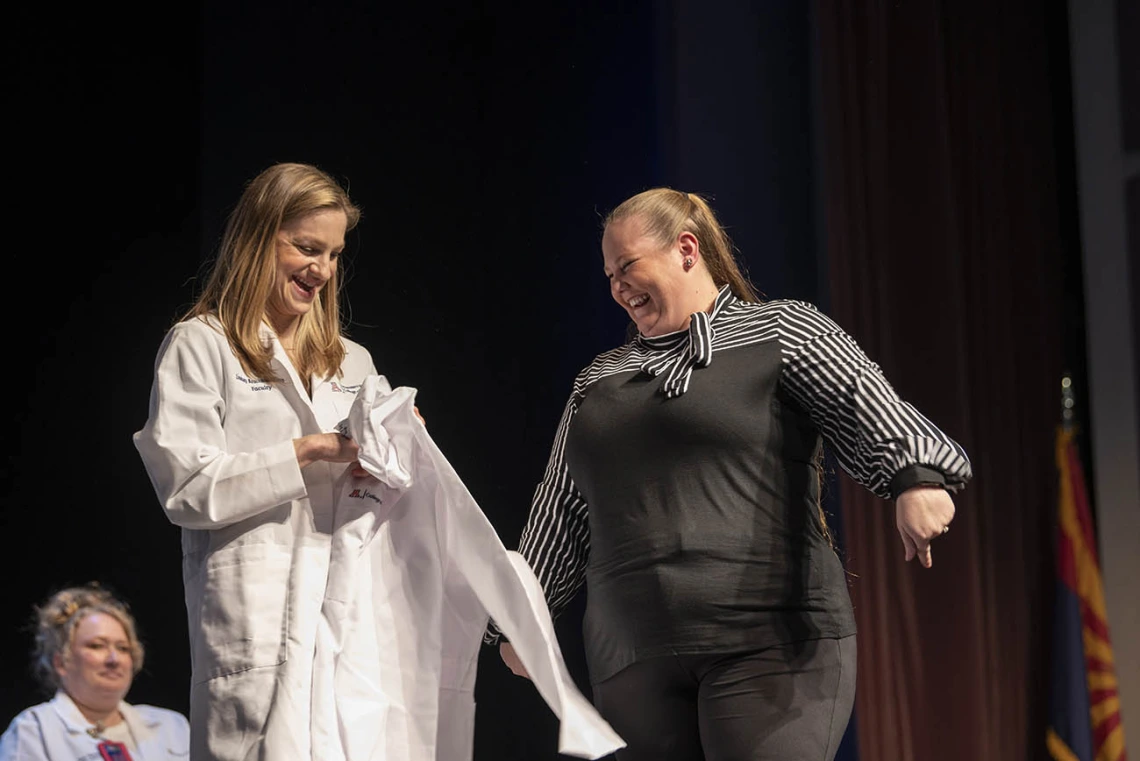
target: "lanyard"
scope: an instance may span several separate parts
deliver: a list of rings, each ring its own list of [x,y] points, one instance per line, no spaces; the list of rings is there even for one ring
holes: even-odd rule
[[[103,761],[132,761],[131,757],[125,745],[121,743],[105,740],[98,744],[97,748]]]

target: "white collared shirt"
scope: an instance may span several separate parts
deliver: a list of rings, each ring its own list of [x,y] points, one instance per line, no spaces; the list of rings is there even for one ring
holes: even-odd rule
[[[106,731],[101,738],[88,733],[91,725],[66,693],[60,690],[51,700],[26,709],[14,718],[0,739],[0,761],[101,761],[98,745],[105,739],[117,740]],[[183,760],[189,758],[189,728],[187,719],[178,712],[149,705],[132,705],[121,701],[119,707],[125,730],[133,740],[133,745],[128,745],[133,761],[148,761]]]

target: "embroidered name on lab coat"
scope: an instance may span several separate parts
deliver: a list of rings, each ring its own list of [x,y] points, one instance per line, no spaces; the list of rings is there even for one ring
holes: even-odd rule
[[[271,384],[261,379],[253,379],[239,373],[234,376],[236,380],[248,386],[251,391],[265,391],[271,389]]]
[[[365,488],[358,488],[352,490],[347,496],[354,499],[369,499],[379,504],[383,504],[383,500],[377,495]]]

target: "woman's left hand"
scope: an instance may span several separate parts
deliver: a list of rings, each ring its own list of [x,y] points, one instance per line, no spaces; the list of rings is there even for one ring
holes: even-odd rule
[[[915,486],[900,494],[896,501],[896,524],[904,545],[906,562],[916,557],[925,568],[932,567],[931,541],[947,532],[955,513],[953,501],[946,490],[937,486]]]

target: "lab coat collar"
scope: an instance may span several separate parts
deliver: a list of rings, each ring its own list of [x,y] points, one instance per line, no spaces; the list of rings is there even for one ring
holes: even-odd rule
[[[301,381],[299,374],[292,362],[288,357],[280,340],[274,329],[263,320],[259,327],[259,337],[271,347],[273,354],[273,358],[283,369],[297,390],[300,397],[311,407],[312,401],[304,391],[304,385]],[[314,396],[318,387],[328,379],[314,374],[310,376],[310,387]]]
[[[55,711],[70,734],[85,734],[93,725],[83,714],[67,693],[62,690],[58,690],[50,702],[51,707]],[[160,722],[156,719],[148,720],[132,706],[121,700],[118,705],[118,709],[135,738],[141,738],[150,733],[144,730],[152,730],[158,726]]]
[[[263,319],[259,325],[259,339],[264,342],[271,348],[273,361],[280,365],[297,391],[299,397],[311,408],[311,398],[303,391],[304,387],[296,370],[286,353],[274,329]],[[225,331],[216,314],[211,313],[205,316],[205,322],[224,335]],[[310,385],[314,393],[319,385],[323,384],[328,379],[313,375],[310,379]]]

